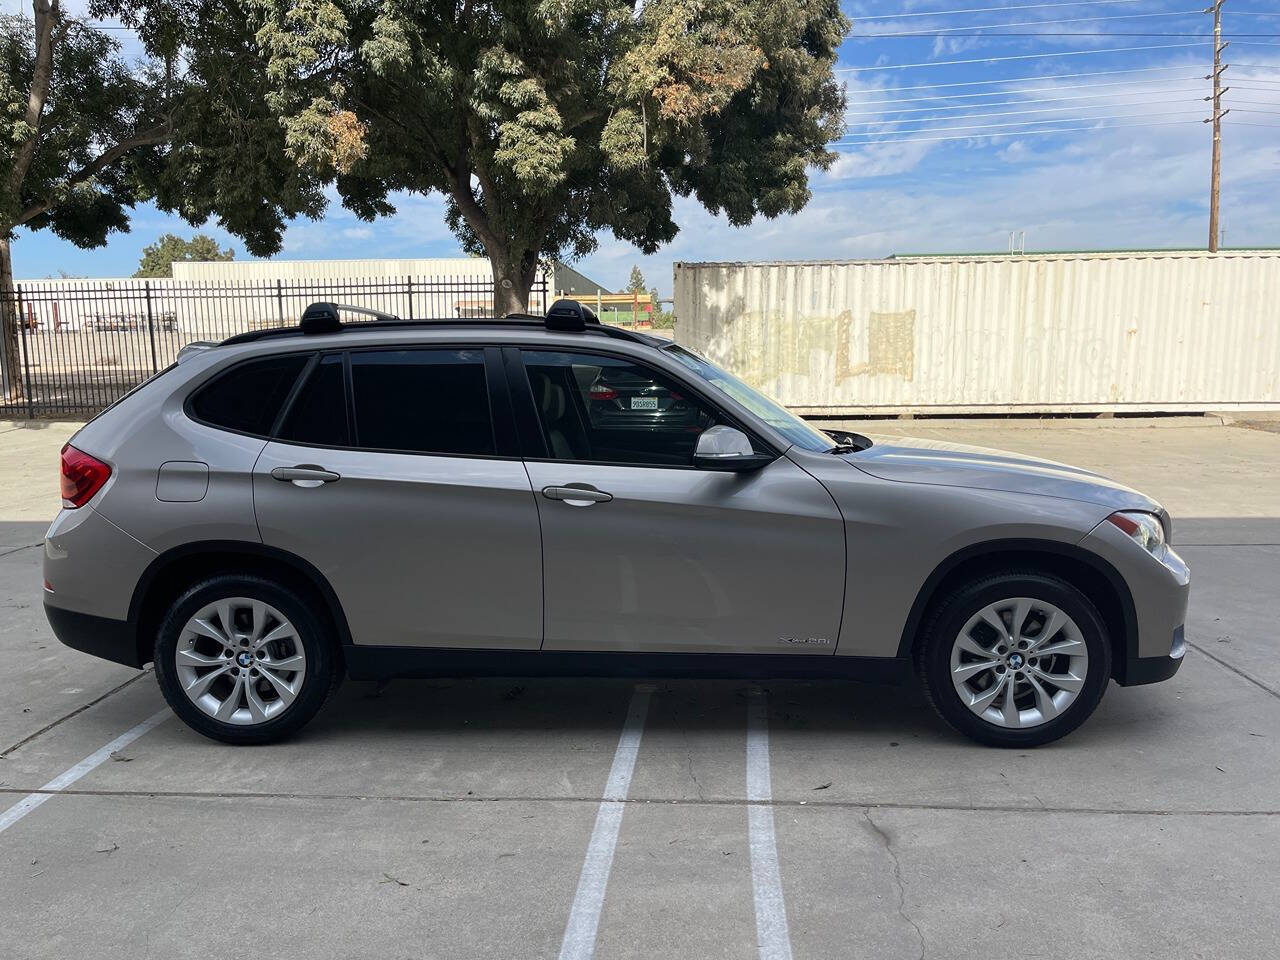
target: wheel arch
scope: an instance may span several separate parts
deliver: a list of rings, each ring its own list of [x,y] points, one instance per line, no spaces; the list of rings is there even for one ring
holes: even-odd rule
[[[956,551],[937,565],[923,584],[912,605],[900,639],[897,656],[912,658],[922,637],[922,627],[933,604],[953,586],[986,573],[1012,567],[1031,568],[1058,575],[1086,593],[1098,609],[1107,628],[1113,652],[1113,676],[1123,682],[1128,664],[1138,656],[1138,621],[1132,594],[1123,578],[1109,562],[1086,549],[1069,543],[1028,539],[1004,539],[973,544]]]
[[[133,627],[139,663],[151,662],[155,633],[166,609],[183,589],[199,578],[218,573],[250,573],[276,580],[311,598],[325,614],[343,648],[352,645],[350,629],[338,597],[324,575],[310,563],[295,554],[259,543],[217,540],[184,544],[162,553],[151,562],[140,578],[130,602],[128,621]]]

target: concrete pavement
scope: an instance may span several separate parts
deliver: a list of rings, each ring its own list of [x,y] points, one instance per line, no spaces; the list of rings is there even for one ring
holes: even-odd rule
[[[1093,467],[1152,493],[1169,505],[1194,576],[1187,664],[1168,684],[1108,691],[1095,717],[1062,743],[1025,753],[982,749],[949,732],[912,691],[843,683],[767,683],[769,765],[778,875],[791,957],[1273,957],[1280,932],[1274,892],[1280,877],[1280,676],[1273,604],[1280,575],[1280,433],[1195,422],[1034,427],[1007,423],[914,421],[854,429],[938,436],[1044,455]],[[215,745],[167,719],[0,833],[0,957],[555,957],[559,952],[635,683],[619,680],[492,679],[348,685],[294,742],[255,749]],[[659,682],[650,698],[599,915],[594,957],[761,957],[755,855],[747,795],[749,685],[734,682]],[[47,630],[39,602],[38,540],[57,505],[56,454],[70,427],[0,428],[0,659],[0,814],[164,707],[153,678],[63,649]]]

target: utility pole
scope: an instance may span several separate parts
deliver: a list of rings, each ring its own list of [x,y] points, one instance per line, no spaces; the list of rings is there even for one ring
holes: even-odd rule
[[[1223,111],[1221,98],[1230,89],[1221,87],[1222,74],[1228,67],[1222,63],[1222,55],[1229,43],[1222,42],[1222,8],[1225,0],[1214,0],[1214,6],[1204,12],[1214,14],[1214,63],[1211,77],[1213,84],[1213,95],[1204,99],[1212,100],[1213,114],[1205,123],[1212,123],[1213,131],[1209,236],[1209,252],[1217,252],[1219,248],[1219,219],[1221,172],[1221,120],[1230,110]]]

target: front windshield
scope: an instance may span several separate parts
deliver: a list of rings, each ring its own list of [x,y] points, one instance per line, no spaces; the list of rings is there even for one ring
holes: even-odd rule
[[[664,348],[666,352],[715,387],[743,406],[783,435],[791,442],[804,449],[816,452],[825,452],[836,446],[828,435],[818,430],[734,376],[679,345],[672,344]]]

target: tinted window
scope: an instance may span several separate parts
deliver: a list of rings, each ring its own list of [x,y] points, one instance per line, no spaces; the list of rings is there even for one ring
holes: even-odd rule
[[[342,355],[331,355],[323,358],[308,378],[291,407],[279,435],[280,439],[321,446],[346,446],[350,444]]]
[[[672,380],[648,368],[620,358],[573,353],[522,351],[536,407],[552,459],[667,466],[691,466],[698,434],[718,422],[713,411],[688,395],[688,391]]]
[[[236,366],[199,390],[191,400],[191,410],[197,419],[216,426],[259,435],[267,435],[299,374],[309,359],[304,353],[252,361]]]
[[[496,453],[482,352],[478,350],[402,350],[398,351],[354,352],[350,354],[357,444],[365,448],[462,455],[483,455]]]

